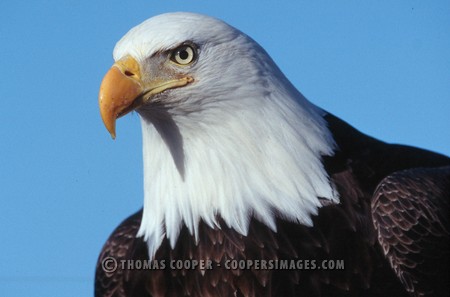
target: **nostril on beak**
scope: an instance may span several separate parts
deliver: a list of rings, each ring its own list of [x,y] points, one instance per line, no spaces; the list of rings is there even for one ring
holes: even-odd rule
[[[132,72],[127,70],[123,73],[127,76],[130,77],[134,76],[136,75]]]

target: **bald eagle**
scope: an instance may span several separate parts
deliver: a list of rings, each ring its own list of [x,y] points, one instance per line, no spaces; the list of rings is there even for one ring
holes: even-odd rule
[[[114,48],[114,64],[102,81],[99,96],[100,113],[106,127],[114,139],[116,119],[134,110],[141,118],[143,141],[144,192],[143,208],[120,224],[105,243],[98,260],[95,281],[95,296],[383,296],[443,296],[449,293],[449,231],[450,157],[407,146],[387,144],[365,135],[331,114],[309,102],[288,80],[261,46],[242,32],[215,18],[191,13],[170,13],[153,17],[129,31]],[[190,262],[207,261],[208,265],[184,265]]]

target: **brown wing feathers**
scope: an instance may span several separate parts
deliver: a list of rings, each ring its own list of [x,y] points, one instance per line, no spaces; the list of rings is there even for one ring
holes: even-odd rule
[[[450,230],[449,220],[450,186],[450,167],[426,169],[420,168],[397,172],[384,179],[377,188],[372,203],[372,214],[375,227],[378,233],[378,239],[385,255],[406,289],[414,296],[445,296],[449,294],[449,262],[450,246],[449,242]]]

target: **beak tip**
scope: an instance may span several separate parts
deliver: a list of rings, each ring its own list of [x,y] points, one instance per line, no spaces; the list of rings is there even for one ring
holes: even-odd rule
[[[116,136],[115,125],[115,120],[113,123],[109,125],[105,125],[108,131],[109,132],[112,139],[115,140]]]
[[[109,112],[106,112],[101,103],[100,105],[101,113],[101,117],[104,125],[107,130],[113,139],[117,138],[116,137],[116,128],[115,130],[116,117],[113,113]]]

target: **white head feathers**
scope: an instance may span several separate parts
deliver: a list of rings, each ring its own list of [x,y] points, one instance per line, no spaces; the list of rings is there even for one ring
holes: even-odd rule
[[[264,50],[253,40],[241,32],[217,19],[192,13],[170,13],[154,17],[134,28],[119,41],[114,52],[115,61],[129,54],[141,64],[142,69],[156,69],[149,66],[158,54],[186,42],[194,43],[198,49],[198,58],[195,63],[181,70],[194,78],[194,82],[184,87],[165,91],[158,100],[167,107],[142,106],[138,111],[142,119],[144,174],[144,213],[138,236],[143,236],[148,243],[150,258],[154,255],[165,236],[175,245],[181,227],[184,223],[193,235],[197,236],[198,222],[202,220],[214,228],[218,225],[217,217],[221,217],[228,226],[245,235],[248,230],[249,219],[253,217],[275,230],[275,216],[308,225],[312,223],[310,215],[315,214],[320,206],[319,197],[338,202],[338,197],[321,162],[321,156],[333,154],[335,144],[323,118],[324,112],[305,99],[289,82]]]

